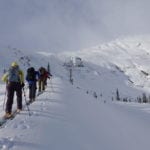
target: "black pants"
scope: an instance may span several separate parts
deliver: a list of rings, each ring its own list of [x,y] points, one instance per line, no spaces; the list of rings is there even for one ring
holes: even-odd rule
[[[14,93],[16,92],[17,100],[17,107],[18,109],[22,109],[22,88],[20,83],[16,82],[11,82],[7,84],[7,98],[6,107],[5,111],[9,113],[11,113],[12,109],[13,101],[14,97]]]
[[[36,91],[37,87],[36,86],[36,82],[35,82],[29,85],[29,97],[30,101],[31,99],[35,99],[36,95]]]

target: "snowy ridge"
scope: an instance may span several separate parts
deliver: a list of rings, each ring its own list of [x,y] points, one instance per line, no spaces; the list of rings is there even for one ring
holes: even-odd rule
[[[149,57],[149,46],[147,42],[139,39],[128,39],[123,40],[118,40],[92,48],[72,53],[68,52],[56,54],[41,52],[27,54],[22,51],[17,53],[9,50],[1,51],[0,54],[3,56],[0,65],[1,68],[5,67],[9,67],[10,63],[15,60],[18,61],[21,67],[26,72],[28,61],[26,59],[22,61],[21,57],[30,58],[30,65],[36,66],[36,69],[41,66],[46,67],[49,61],[53,78],[48,81],[48,85],[44,93],[37,97],[36,101],[29,106],[31,115],[30,117],[26,107],[14,120],[8,122],[3,129],[0,129],[0,149],[3,150],[61,150],[129,150],[144,150],[149,149],[150,145],[149,141],[150,135],[149,120],[150,108],[149,103],[140,104],[135,102],[135,98],[142,95],[144,91],[149,95]],[[83,61],[84,67],[73,67],[73,84],[70,84],[69,79],[69,69],[63,63],[75,56],[81,57]],[[3,106],[6,91],[5,84],[1,82],[0,95],[0,109],[1,115],[4,113]],[[118,89],[121,98],[127,98],[134,101],[126,103],[115,101],[116,97],[116,89]],[[16,108],[16,98],[15,96],[13,107],[13,109]],[[28,89],[26,83],[26,95],[28,101]],[[25,103],[24,98],[23,96],[23,103]],[[94,94],[96,93],[97,97]]]
[[[128,76],[129,81],[131,81],[135,87],[135,88],[139,87],[143,88],[149,92],[148,87],[150,86],[149,77],[150,71],[149,67],[150,61],[150,43],[148,39],[150,39],[150,38],[138,37],[140,38],[129,38],[120,40],[116,40],[93,48],[83,50],[78,52],[72,53],[70,53],[70,55],[75,56],[79,56],[84,60],[95,65],[110,69],[110,70],[114,70],[118,69],[119,71],[123,72],[124,75]],[[69,54],[64,53],[64,56]]]
[[[109,95],[109,99],[115,96],[116,89],[119,89],[120,93],[121,93],[122,97],[129,97],[134,99],[139,96],[144,92],[149,93],[149,85],[150,87],[149,77],[150,71],[149,66],[150,62],[149,37],[136,37],[134,38],[118,39],[109,43],[103,44],[102,45],[80,51],[74,52],[67,52],[56,54],[43,52],[43,51],[35,53],[30,53],[26,54],[22,51],[15,48],[11,49],[11,48],[2,51],[4,61],[2,61],[1,68],[8,67],[12,61],[16,60],[20,62],[20,66],[24,69],[25,73],[28,66],[35,66],[36,70],[40,66],[48,67],[46,66],[49,61],[52,73],[53,74],[65,80],[69,80],[69,73],[67,69],[63,65],[65,61],[69,61],[73,57],[77,56],[82,58],[85,67],[81,68],[74,68],[73,71],[74,84],[78,87],[91,91],[96,92],[100,95]],[[9,61],[5,62],[6,56],[9,57]],[[89,84],[90,88],[86,88]],[[98,85],[101,88],[97,89]],[[103,88],[100,86],[103,85]]]

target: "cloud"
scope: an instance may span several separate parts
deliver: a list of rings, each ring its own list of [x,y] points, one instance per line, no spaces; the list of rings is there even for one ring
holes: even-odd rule
[[[141,34],[145,34],[149,33],[149,16],[150,18],[149,8],[150,2],[147,0],[133,0],[135,1],[127,0],[86,0],[44,0],[1,0],[0,3],[0,39],[0,43],[1,47],[9,45],[23,49],[28,50],[38,50],[53,51],[57,52],[67,50],[77,50],[88,47],[93,46],[105,41],[111,40],[117,37],[121,36]]]

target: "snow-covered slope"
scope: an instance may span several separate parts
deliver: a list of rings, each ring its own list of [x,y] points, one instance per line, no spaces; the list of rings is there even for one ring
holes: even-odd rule
[[[95,92],[99,95],[103,95],[107,99],[113,99],[116,95],[116,89],[118,89],[122,97],[127,97],[131,99],[134,99],[141,95],[144,92],[149,93],[149,88],[150,84],[149,77],[150,71],[149,67],[150,61],[150,50],[149,37],[137,37],[135,38],[128,38],[119,40],[118,39],[109,43],[102,44],[102,45],[80,51],[74,52],[65,52],[57,54],[41,52],[33,53],[26,53],[22,51],[15,48],[9,48],[0,52],[3,59],[1,61],[1,69],[8,67],[12,61],[17,60],[26,73],[27,66],[34,66],[37,70],[41,66],[47,67],[48,61],[50,64],[51,72],[56,76],[60,77],[65,80],[69,80],[69,72],[64,65],[65,62],[70,60],[70,58],[75,57],[81,57],[85,67],[73,67],[73,75],[74,85],[79,88],[83,89],[84,91],[92,93]],[[1,70],[2,74],[3,70]]]
[[[8,68],[12,61],[17,61],[25,73],[28,66],[35,66],[37,70],[41,66],[47,67],[48,61],[50,64],[50,68],[53,75],[52,80],[48,80],[48,86],[45,92],[36,98],[35,102],[29,106],[31,115],[29,117],[27,108],[25,104],[25,97],[28,101],[28,87],[26,83],[26,97],[23,95],[24,110],[13,120],[8,122],[4,127],[0,129],[0,149],[3,150],[58,150],[97,150],[101,149],[106,150],[134,150],[149,149],[150,145],[149,143],[150,133],[149,123],[150,123],[149,115],[150,111],[149,104],[127,103],[115,102],[117,88],[121,98],[127,98],[133,101],[144,92],[149,94],[149,58],[150,60],[149,51],[150,46],[147,40],[141,38],[135,39],[130,39],[118,40],[92,48],[72,53],[68,52],[56,54],[42,52],[32,53],[28,53],[15,49],[8,48],[8,49],[0,51],[2,57],[0,65],[2,76],[3,70]],[[63,65],[67,61],[76,56],[82,58],[84,67],[72,67],[73,84],[70,84],[69,79],[69,68]],[[6,98],[5,91],[5,84],[1,82],[0,89],[0,115],[4,115],[3,105]],[[17,106],[14,100],[13,109]]]
[[[100,150],[98,149],[107,150],[134,150],[149,149],[150,144],[149,142],[150,134],[150,130],[149,126],[150,120],[149,113],[150,111],[149,104],[123,103],[114,103],[108,101],[104,104],[103,98],[98,98],[96,99],[82,90],[73,86],[68,82],[58,77],[53,77],[52,81],[48,81],[48,86],[43,94],[37,97],[36,101],[29,106],[31,117],[26,107],[26,105],[23,111],[15,117],[15,119],[8,122],[4,127],[0,129],[0,149],[3,150],[59,150]],[[2,111],[2,107],[0,107],[1,113]],[[15,108],[15,105],[12,106]],[[28,91],[26,94],[28,95]],[[24,103],[24,97],[23,100]]]
[[[150,48],[149,37],[136,37],[134,38],[118,39],[109,43],[103,44],[102,45],[91,48],[76,52],[69,53],[67,52],[63,53],[64,58],[67,56],[77,57],[76,56],[80,57],[86,62],[90,63],[94,69],[94,70],[99,72],[99,76],[101,73],[101,81],[102,79],[101,85],[105,86],[107,84],[112,87],[112,85],[118,88],[124,84],[125,84],[130,87],[131,86],[135,89],[148,92],[149,94],[150,79],[149,81],[150,75],[150,70],[149,66],[150,62]],[[111,78],[110,74],[116,77],[116,79],[112,78]],[[121,76],[124,76],[124,80],[121,79]],[[112,84],[116,81],[120,84],[114,83],[116,84]],[[107,80],[107,77],[110,77],[110,80]],[[120,72],[120,75],[118,75],[118,72]],[[93,75],[94,77],[94,72]]]

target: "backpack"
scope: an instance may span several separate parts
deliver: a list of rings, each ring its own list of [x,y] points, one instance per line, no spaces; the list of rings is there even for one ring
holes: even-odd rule
[[[41,67],[39,70],[39,74],[41,78],[42,77],[44,76],[46,71],[45,68]]]
[[[8,81],[11,82],[20,82],[19,68],[20,67],[11,67],[10,69],[9,67],[8,74]]]
[[[27,74],[26,79],[29,81],[35,81],[36,79],[35,69],[32,67],[31,67],[27,69]]]

